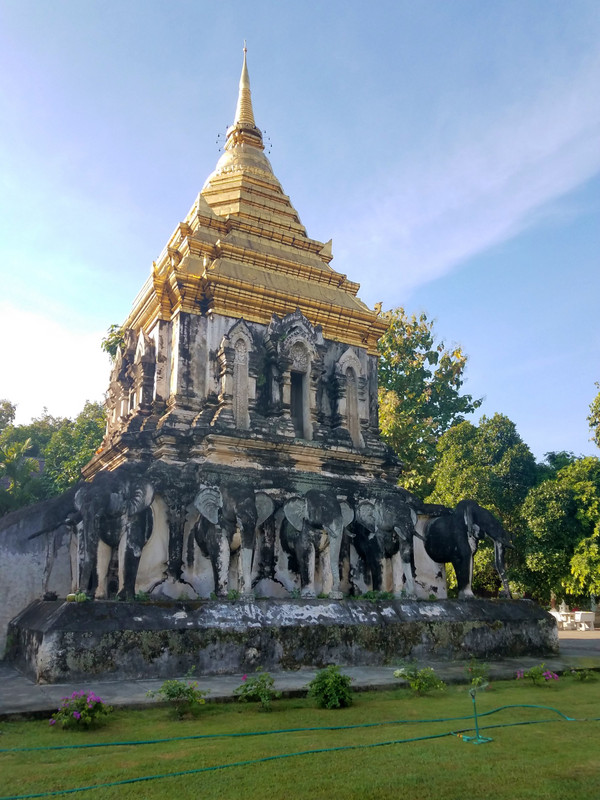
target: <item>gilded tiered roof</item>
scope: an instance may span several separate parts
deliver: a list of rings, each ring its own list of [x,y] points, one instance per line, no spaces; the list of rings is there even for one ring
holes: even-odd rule
[[[269,325],[273,312],[281,316],[299,309],[314,324],[321,324],[326,338],[376,351],[376,343],[386,324],[356,296],[359,286],[331,268],[331,241],[326,244],[309,238],[298,214],[283,191],[265,154],[262,133],[255,123],[245,49],[234,122],[228,130],[224,151],[184,221],[176,229],[135,302],[125,326],[148,330],[158,318],[167,319],[180,312],[217,314]]]

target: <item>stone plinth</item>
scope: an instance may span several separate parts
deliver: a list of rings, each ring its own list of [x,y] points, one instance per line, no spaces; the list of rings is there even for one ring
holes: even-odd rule
[[[31,678],[41,683],[96,679],[166,678],[184,675],[193,666],[197,675],[247,672],[259,666],[269,670],[290,669],[334,663],[342,665],[393,665],[400,659],[421,658],[429,655],[434,659],[510,657],[524,655],[546,656],[558,652],[558,638],[554,618],[529,601],[444,601],[272,600],[178,603],[173,604],[109,602],[70,603],[37,601],[11,622],[9,658]]]

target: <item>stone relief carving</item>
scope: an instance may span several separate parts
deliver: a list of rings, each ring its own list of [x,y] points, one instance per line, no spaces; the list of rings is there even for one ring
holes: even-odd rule
[[[310,489],[304,496],[291,498],[284,503],[283,508],[285,518],[281,531],[281,541],[284,549],[295,556],[297,569],[301,579],[301,597],[316,597],[314,581],[315,577],[315,563],[318,552],[326,551],[326,562],[328,574],[324,583],[332,582],[328,596],[333,599],[339,599],[343,596],[340,590],[340,553],[344,531],[354,518],[354,513],[348,503],[338,501],[333,493]]]
[[[270,364],[271,396],[276,407],[292,420],[295,436],[311,441],[319,414],[317,398],[323,373],[323,357],[326,349],[320,326],[314,326],[297,310],[281,319],[274,314],[266,336],[266,347]]]
[[[298,586],[301,596],[309,598],[323,591],[333,598],[370,589],[393,592],[398,597],[430,596],[438,593],[429,577],[427,586],[415,579],[420,567],[415,562],[415,543],[423,544],[425,556],[439,566],[439,579],[443,580],[443,563],[452,562],[457,575],[460,597],[471,597],[473,555],[480,539],[487,534],[495,544],[497,570],[508,595],[503,552],[511,546],[510,537],[491,513],[472,501],[461,501],[455,510],[424,506],[404,490],[391,488],[372,497],[365,491],[350,500],[338,497],[331,484],[299,494],[288,488],[255,489],[248,477],[244,483],[222,476],[207,483],[200,465],[177,466],[156,462],[149,465],[127,465],[100,473],[65,497],[49,501],[45,518],[53,521],[30,535],[35,537],[65,526],[71,530],[77,553],[73,585],[98,599],[107,596],[107,577],[110,561],[117,557],[119,597],[132,598],[138,589],[177,598],[186,592],[191,597],[225,596],[232,588],[249,598],[259,581],[266,595],[286,596]],[[53,503],[62,503],[59,517],[50,513]],[[137,580],[141,560],[144,564],[142,584]],[[195,579],[188,571],[195,564]]]
[[[250,427],[250,410],[254,403],[256,392],[256,374],[250,374],[250,355],[254,348],[254,342],[251,331],[244,320],[239,320],[223,338],[217,356],[219,369],[220,391],[219,397],[220,409],[215,416],[222,421],[224,416],[228,412],[232,415],[234,428],[247,431]]]
[[[344,352],[335,365],[335,374],[337,389],[337,408],[340,424],[348,430],[354,446],[359,449],[364,448],[365,444],[361,429],[362,423],[368,424],[368,412],[365,401],[367,393],[367,382],[364,376],[362,366],[354,348],[348,347]]]
[[[240,556],[239,582],[237,588],[244,597],[253,597],[251,573],[256,541],[257,530],[274,512],[274,502],[265,492],[256,492],[250,487],[239,484],[225,484],[220,487],[212,486],[201,486],[193,504],[199,512],[199,518],[193,529],[193,534],[203,554],[210,560],[214,576],[215,594],[219,597],[226,597],[229,589],[228,580],[231,554],[238,551]]]
[[[119,347],[111,374],[106,400],[107,420],[107,430],[109,434],[124,427],[131,418],[137,414],[145,416],[150,413],[153,401],[156,360],[154,341],[143,332],[137,334],[130,329],[125,332],[123,347]]]
[[[154,488],[149,482],[141,478],[120,476],[114,472],[101,472],[93,482],[80,487],[74,497],[74,505],[76,512],[69,520],[77,526],[77,588],[99,598],[106,597],[108,568],[112,551],[119,547],[119,596],[130,600],[134,596],[138,565],[142,550],[152,532],[153,519],[150,507],[154,498]],[[101,542],[108,547],[102,549]]]
[[[352,543],[371,572],[373,590],[384,590],[383,577],[384,563],[387,558],[391,561],[392,573],[392,591],[396,597],[416,598],[415,585],[415,569],[413,543],[417,514],[398,493],[374,500],[360,500],[355,508],[356,518]]]

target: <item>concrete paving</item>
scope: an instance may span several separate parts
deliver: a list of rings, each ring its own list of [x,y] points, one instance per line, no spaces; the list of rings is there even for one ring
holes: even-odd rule
[[[113,706],[140,707],[157,701],[147,696],[148,691],[157,690],[164,680],[130,680],[110,681],[90,680],[87,685],[66,683],[56,684],[36,684],[5,662],[0,662],[0,718],[23,715],[49,716],[59,705],[62,698],[76,690],[91,689]],[[548,668],[560,674],[573,667],[600,670],[600,630],[592,631],[559,631],[560,654],[545,659],[528,657],[489,661],[491,679],[511,679],[518,669],[527,669],[544,661]],[[344,667],[343,672],[351,676],[355,690],[398,688],[399,682],[392,676],[397,664],[383,667]],[[233,699],[233,690],[242,683],[240,675],[195,676],[201,688],[209,692],[207,701],[225,701]],[[288,696],[305,694],[307,685],[317,672],[316,668],[286,672],[274,672],[275,688]],[[420,666],[432,666],[443,680],[449,683],[464,682],[466,661],[440,661],[424,660]]]

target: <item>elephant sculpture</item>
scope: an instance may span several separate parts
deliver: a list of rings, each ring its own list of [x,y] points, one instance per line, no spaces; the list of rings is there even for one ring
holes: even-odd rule
[[[463,599],[473,597],[472,587],[473,559],[480,540],[486,535],[494,542],[495,566],[503,585],[502,596],[511,597],[505,570],[504,549],[513,547],[510,536],[492,513],[472,500],[461,500],[451,513],[431,519],[427,524],[422,537],[426,553],[437,563],[451,562],[456,572],[458,588],[458,598]]]
[[[312,598],[316,597],[314,584],[316,553],[327,550],[326,568],[331,574],[331,590],[328,596],[333,599],[341,599],[339,562],[342,539],[345,527],[351,523],[354,517],[354,512],[347,502],[338,501],[335,495],[318,490],[309,490],[304,496],[288,499],[283,506],[284,519],[281,531],[281,544],[288,553],[293,553],[296,559],[301,581],[301,597]]]
[[[152,534],[153,519],[150,507],[154,498],[154,487],[145,479],[116,470],[112,472],[99,472],[91,483],[83,484],[76,492],[74,498],[75,513],[69,517],[68,522],[77,526],[77,544],[78,588],[98,599],[106,597],[108,568],[113,548],[119,548],[119,597],[133,599],[138,568],[142,549]],[[102,549],[102,543],[108,546]]]
[[[202,486],[195,499],[194,504],[200,516],[193,529],[193,534],[203,554],[210,559],[214,575],[215,593],[218,597],[227,597],[230,561],[232,552],[240,551],[240,589],[242,596],[252,597],[252,566],[257,530],[274,512],[274,503],[270,496],[264,492],[256,492],[250,487],[240,484],[225,484],[220,487]]]
[[[374,500],[360,500],[355,507],[355,524],[353,528],[353,543],[358,553],[364,560],[371,571],[373,590],[382,590],[384,559],[391,559],[392,573],[392,590],[395,597],[415,597],[415,570],[413,548],[414,527],[417,521],[417,514],[404,500],[399,494],[390,494]]]

